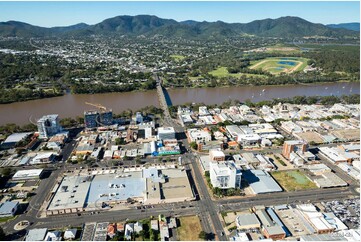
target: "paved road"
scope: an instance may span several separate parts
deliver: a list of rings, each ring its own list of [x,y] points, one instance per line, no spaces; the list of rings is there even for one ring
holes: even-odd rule
[[[52,171],[49,177],[41,180],[41,182],[37,190],[36,191],[36,195],[32,197],[30,201],[27,209],[27,213],[23,214],[19,216],[15,219],[7,223],[3,226],[4,230],[10,233],[14,232],[14,228],[15,224],[23,220],[27,220],[31,222],[35,222],[38,221],[37,216],[41,206],[45,200],[51,190],[57,181],[56,180],[56,179],[63,170],[61,169],[57,169],[59,170]]]

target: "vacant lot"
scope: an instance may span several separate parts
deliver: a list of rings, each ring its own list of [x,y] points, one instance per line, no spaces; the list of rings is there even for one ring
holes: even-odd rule
[[[262,69],[262,70],[270,72],[271,74],[290,73],[294,72],[295,71],[302,71],[307,65],[307,59],[303,58],[293,57],[278,57],[276,58],[268,58],[254,62],[250,68],[253,69]]]
[[[344,130],[339,130],[331,131],[331,135],[332,134],[338,138],[342,140],[360,140],[360,133],[358,129],[342,129]]]
[[[219,68],[208,73],[209,74],[219,78],[226,77],[231,77],[240,78],[242,76],[246,76],[248,77],[253,76],[264,77],[264,75],[253,74],[243,73],[230,73],[228,72],[227,67],[219,67]]]
[[[324,141],[321,136],[321,135],[316,132],[310,131],[305,132],[296,134],[302,139],[309,143],[312,141],[318,144],[320,144],[324,142]]]
[[[185,217],[181,217],[179,220],[180,222],[180,227],[177,228],[178,238],[181,241],[196,241],[200,240],[198,237],[199,233],[202,231],[201,224],[198,217],[196,216],[189,216]]]
[[[317,188],[317,187],[313,182],[309,180],[303,172],[296,170],[294,171],[276,171],[271,173],[271,174],[282,187],[287,191],[292,191],[310,189]]]

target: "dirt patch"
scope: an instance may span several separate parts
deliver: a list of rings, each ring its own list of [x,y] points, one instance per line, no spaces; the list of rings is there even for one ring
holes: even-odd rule
[[[199,218],[196,216],[186,216],[188,217],[183,217],[179,218],[180,223],[180,227],[177,228],[177,233],[179,237],[178,239],[181,241],[199,241],[200,239],[198,238],[199,234],[202,230],[201,224]]]

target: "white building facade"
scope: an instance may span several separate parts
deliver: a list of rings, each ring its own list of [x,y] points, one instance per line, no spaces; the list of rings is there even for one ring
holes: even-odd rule
[[[51,115],[47,115],[38,120],[37,125],[38,126],[39,138],[44,139],[46,139],[60,132],[61,132],[61,127],[59,123],[59,119],[57,114],[53,114]]]
[[[242,176],[241,170],[237,169],[234,165],[234,163],[229,162],[225,161],[227,162],[211,162],[209,163],[210,169],[209,169],[211,181],[213,187],[217,187],[223,189],[236,188],[240,188],[241,186],[241,174]]]

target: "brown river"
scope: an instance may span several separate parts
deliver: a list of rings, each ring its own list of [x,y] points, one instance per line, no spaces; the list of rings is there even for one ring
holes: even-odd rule
[[[0,125],[8,123],[15,123],[21,125],[28,123],[30,118],[33,122],[37,119],[46,114],[59,114],[60,118],[81,116],[85,110],[97,109],[84,103],[86,102],[95,103],[99,103],[108,108],[113,109],[113,113],[119,113],[127,109],[136,110],[149,105],[159,106],[156,92],[156,90],[142,92],[114,93],[96,94],[69,94],[59,97],[0,105]],[[312,96],[321,95],[319,96],[335,95],[337,96],[360,93],[360,83],[322,83],[324,84],[302,85],[266,86],[249,86],[235,87],[213,88],[179,89],[169,89],[168,93],[173,105],[182,104],[189,102],[202,102],[206,104],[219,104],[230,99],[237,99],[241,101],[249,99],[255,102],[263,100],[270,100],[274,98],[278,98],[291,97],[301,95]]]

